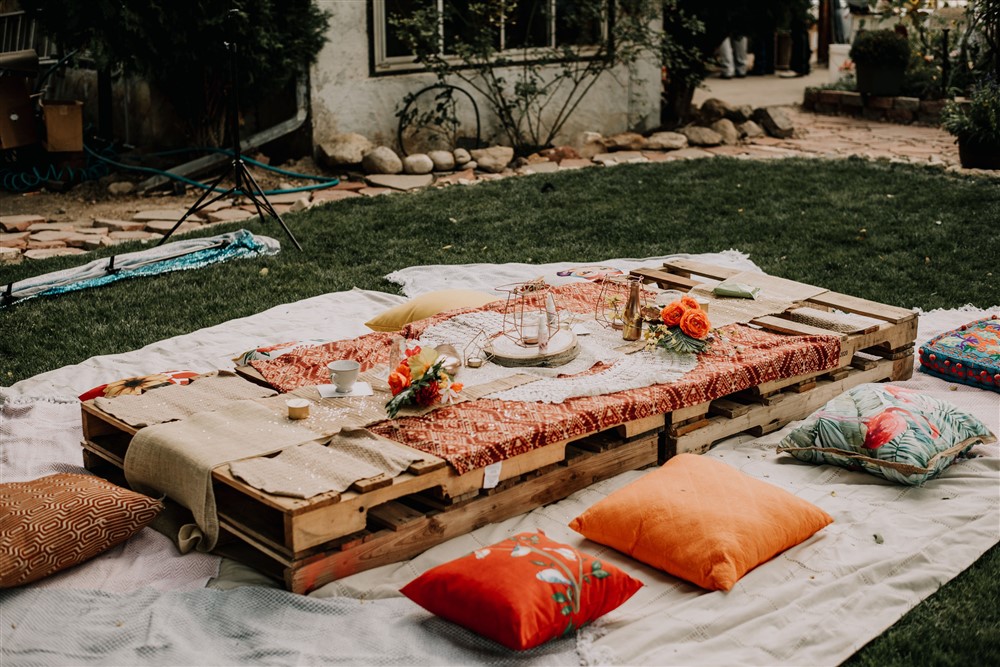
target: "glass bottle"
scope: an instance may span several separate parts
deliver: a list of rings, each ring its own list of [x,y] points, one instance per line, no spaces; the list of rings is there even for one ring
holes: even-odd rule
[[[640,298],[640,287],[639,280],[629,280],[629,292],[622,316],[623,322],[622,336],[624,340],[631,341],[636,341],[640,339],[642,330],[642,322]]]

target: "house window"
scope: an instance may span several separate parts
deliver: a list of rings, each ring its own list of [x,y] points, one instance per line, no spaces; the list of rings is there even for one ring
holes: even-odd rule
[[[497,13],[494,46],[510,59],[531,58],[532,50],[567,46],[582,47],[581,51],[585,53],[588,46],[596,46],[607,37],[608,9],[602,10],[602,15],[589,20],[581,19],[575,0],[487,0],[496,6]],[[470,4],[482,4],[483,0],[373,0],[372,26],[374,66],[377,73],[412,71],[421,69],[414,56],[397,34],[392,24],[394,18],[408,18],[420,9],[433,8],[441,18],[439,24],[439,40],[442,56],[452,55],[456,37],[463,32],[463,15],[469,11]]]

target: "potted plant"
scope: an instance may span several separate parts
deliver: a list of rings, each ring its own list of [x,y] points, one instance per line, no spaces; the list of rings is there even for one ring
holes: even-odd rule
[[[900,93],[904,73],[910,61],[910,47],[908,38],[892,30],[873,30],[859,32],[854,39],[849,55],[855,65],[856,71],[858,93],[880,96],[894,96]]]
[[[967,168],[1000,169],[1000,82],[988,79],[979,83],[973,90],[970,99],[966,101],[950,100],[940,114],[943,127],[957,138],[961,165]]]

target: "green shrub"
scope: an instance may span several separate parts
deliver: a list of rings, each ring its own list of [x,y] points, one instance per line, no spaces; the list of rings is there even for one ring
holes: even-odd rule
[[[942,125],[949,132],[961,140],[972,140],[983,144],[1000,146],[1000,85],[997,81],[986,79],[974,88],[969,102],[960,103],[953,100],[947,103],[941,114]]]
[[[856,65],[880,65],[902,69],[906,69],[910,60],[910,47],[908,39],[892,30],[860,31],[854,39],[849,55]]]

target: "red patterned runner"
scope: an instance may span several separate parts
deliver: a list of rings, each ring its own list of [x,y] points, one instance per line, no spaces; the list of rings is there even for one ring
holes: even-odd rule
[[[483,399],[441,408],[425,416],[388,420],[370,427],[375,433],[447,460],[459,474],[559,441],[580,436],[633,420],[701,403],[774,380],[834,368],[839,361],[840,343],[837,336],[791,336],[775,334],[741,325],[731,325],[720,330],[721,336],[699,359],[698,367],[675,383],[619,392],[603,396],[574,398],[559,404],[517,402]],[[364,369],[386,361],[392,334],[374,333],[350,340],[301,349],[272,360],[251,362],[270,384],[284,393],[301,386],[328,383],[326,363],[339,358],[356,358]],[[600,291],[599,284],[581,283],[554,288],[560,307],[580,313],[591,313]],[[448,312],[411,324],[401,333],[409,338],[417,338],[426,327],[474,308]],[[503,300],[486,306],[485,310],[503,311]]]

